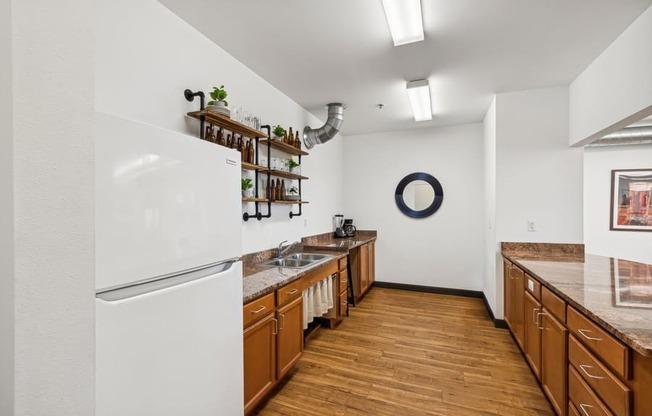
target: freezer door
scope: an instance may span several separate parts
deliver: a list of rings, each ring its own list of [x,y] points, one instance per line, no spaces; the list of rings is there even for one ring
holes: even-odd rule
[[[183,275],[145,285],[102,293],[96,296],[96,416],[168,416],[191,415],[196,416],[243,415],[242,265],[240,261],[194,272],[191,276]]]
[[[241,200],[239,180],[241,176],[240,154],[236,151],[176,132],[96,112],[96,165],[95,169],[96,183],[96,289],[107,289],[212,263],[241,255]]]

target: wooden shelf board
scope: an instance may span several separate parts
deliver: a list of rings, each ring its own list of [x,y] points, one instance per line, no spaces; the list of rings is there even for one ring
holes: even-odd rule
[[[260,165],[253,164],[246,162],[242,162],[242,169],[255,171],[259,171],[266,172],[269,170],[267,167]]]
[[[271,170],[268,172],[272,175],[285,178],[291,179],[302,180],[306,180],[310,178],[296,174],[284,171],[275,170]]]
[[[205,117],[205,121],[219,126],[234,133],[238,133],[251,138],[257,137],[266,139],[268,138],[267,134],[258,130],[252,128],[237,121],[231,119],[225,115],[207,110],[200,111],[196,111],[187,113],[188,116],[199,119],[203,116]]]
[[[267,144],[276,149],[292,155],[299,156],[305,156],[309,154],[309,153],[303,150],[299,149],[287,144],[274,140],[261,140],[260,143],[263,144]]]
[[[263,203],[269,202],[269,200],[264,198],[242,198],[242,202],[244,203],[257,202],[265,202]]]
[[[275,200],[277,201],[272,201],[272,203],[279,204],[284,204],[288,205],[297,204],[306,204],[310,203],[307,201],[299,201],[281,200]]]

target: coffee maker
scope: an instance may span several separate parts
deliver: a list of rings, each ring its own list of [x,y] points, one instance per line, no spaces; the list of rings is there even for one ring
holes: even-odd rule
[[[356,228],[353,224],[353,220],[351,219],[345,219],[344,222],[343,227],[342,227],[347,237],[351,237],[355,236]]]
[[[343,238],[347,237],[347,235],[343,228],[345,220],[342,214],[337,214],[333,216],[334,237],[339,238]]]

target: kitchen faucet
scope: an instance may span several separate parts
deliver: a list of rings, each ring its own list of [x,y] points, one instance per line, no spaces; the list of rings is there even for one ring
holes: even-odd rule
[[[278,249],[278,256],[279,258],[286,254],[292,247],[299,244],[299,241],[291,242],[293,243],[286,245],[284,248],[283,244],[288,242],[286,239],[279,244]]]

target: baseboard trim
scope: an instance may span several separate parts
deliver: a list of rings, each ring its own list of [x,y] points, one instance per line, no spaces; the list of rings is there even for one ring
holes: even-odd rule
[[[508,328],[506,322],[502,319],[496,319],[485,295],[483,291],[477,291],[428,286],[405,284],[399,283],[375,281],[372,286],[376,287],[393,289],[431,293],[442,294],[478,298],[482,299],[489,317],[496,328],[506,329]]]
[[[496,319],[491,308],[489,303],[483,291],[482,293],[482,298],[486,309],[490,319],[493,321],[495,327],[497,328],[506,329],[508,328],[506,322],[502,319]]]
[[[374,287],[386,288],[421,292],[442,294],[478,298],[483,298],[483,292],[479,291],[468,290],[437,287],[417,285],[406,284],[387,282],[382,282],[376,281],[374,283]]]

